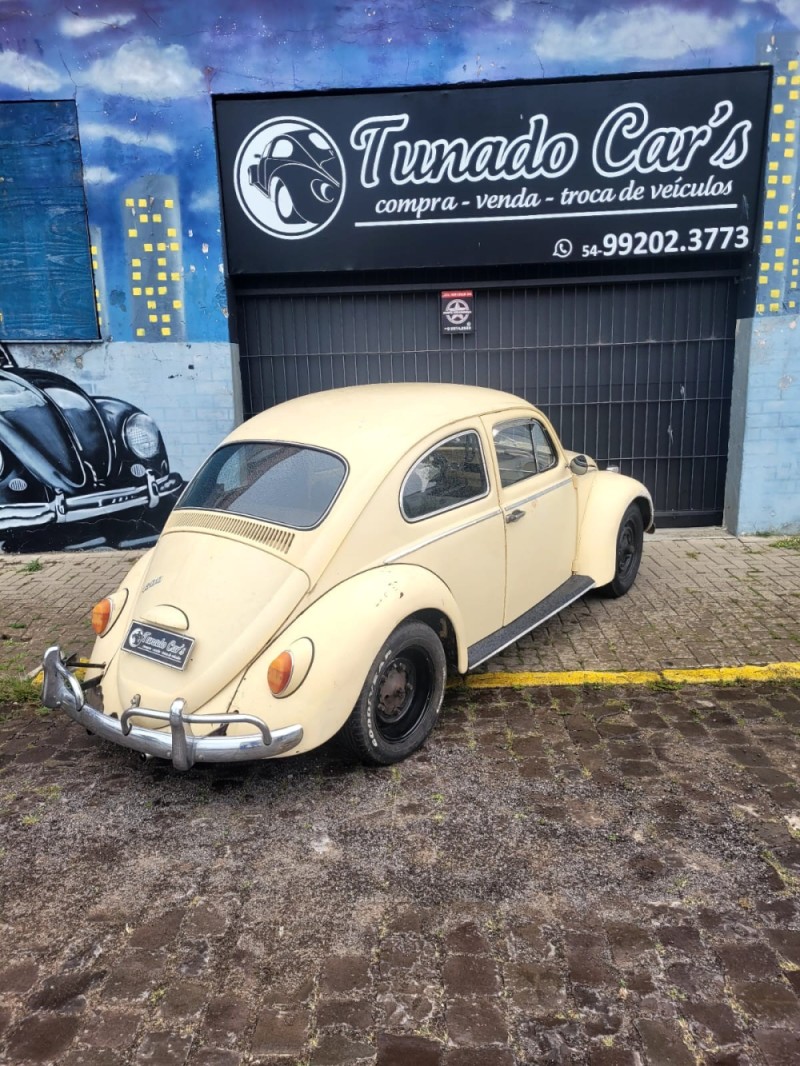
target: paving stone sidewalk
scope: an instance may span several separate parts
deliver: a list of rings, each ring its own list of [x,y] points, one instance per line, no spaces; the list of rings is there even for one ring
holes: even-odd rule
[[[666,667],[729,666],[800,660],[800,552],[773,547],[776,538],[737,538],[714,530],[660,531],[646,539],[644,559],[636,585],[628,596],[614,602],[591,594],[486,664],[485,669],[511,671],[662,669]],[[140,552],[99,552],[0,557],[0,664],[19,666],[20,671],[34,669],[44,648],[55,641],[71,651],[89,654],[93,643],[88,616],[94,602],[115,588]]]

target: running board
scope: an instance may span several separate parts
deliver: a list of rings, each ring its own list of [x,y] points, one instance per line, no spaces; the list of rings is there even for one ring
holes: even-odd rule
[[[532,630],[545,622],[570,604],[580,598],[596,584],[590,577],[575,574],[539,603],[512,622],[479,641],[468,649],[468,671],[473,669],[518,640]]]

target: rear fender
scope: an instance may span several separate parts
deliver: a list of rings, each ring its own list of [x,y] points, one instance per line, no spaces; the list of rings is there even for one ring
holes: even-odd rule
[[[653,504],[649,492],[639,481],[613,471],[598,471],[593,473],[594,483],[583,513],[579,530],[578,549],[574,568],[576,573],[583,574],[593,578],[598,588],[608,584],[614,577],[616,566],[616,542],[621,520],[630,503],[637,502],[642,514],[645,531],[653,531]]]
[[[303,725],[304,739],[292,754],[313,749],[337,733],[354,707],[375,658],[386,639],[399,624],[414,615],[433,625],[445,645],[454,643],[458,670],[465,673],[467,651],[461,614],[447,586],[428,570],[417,566],[399,564],[366,571],[337,585],[296,618],[246,670],[228,709],[262,716],[272,730],[295,724]],[[289,696],[273,697],[267,685],[268,666],[282,651],[305,639],[313,643],[313,658],[305,680]]]

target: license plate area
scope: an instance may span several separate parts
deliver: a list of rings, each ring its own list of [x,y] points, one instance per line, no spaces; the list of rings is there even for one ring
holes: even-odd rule
[[[122,645],[124,651],[178,670],[183,670],[187,663],[195,642],[194,638],[176,633],[142,622],[134,621],[130,626]]]

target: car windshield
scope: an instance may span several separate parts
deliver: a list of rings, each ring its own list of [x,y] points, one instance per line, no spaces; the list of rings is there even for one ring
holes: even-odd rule
[[[179,508],[197,508],[236,513],[297,529],[311,529],[318,525],[328,512],[346,476],[347,464],[338,456],[329,452],[293,444],[274,442],[243,442],[223,446],[209,458],[189,485],[179,503]]]

